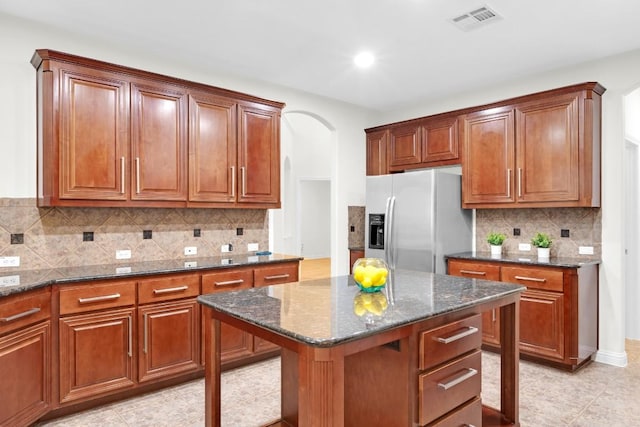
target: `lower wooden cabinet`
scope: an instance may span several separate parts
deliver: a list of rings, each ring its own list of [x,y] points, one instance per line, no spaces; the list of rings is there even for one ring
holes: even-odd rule
[[[65,317],[59,320],[60,370],[60,403],[76,401],[118,390],[134,387],[136,380],[136,367],[134,355],[135,308],[131,307]]]
[[[448,263],[448,272],[452,275],[493,280],[518,284],[528,287],[521,295],[520,308],[520,347],[521,355],[526,358],[551,364],[569,370],[574,370],[590,360],[597,350],[598,304],[598,266],[594,264],[587,264],[576,267],[543,266],[505,262],[481,261],[449,258]],[[483,313],[483,342],[485,349],[499,349],[500,325],[497,312]]]
[[[353,274],[353,266],[357,259],[365,257],[365,253],[364,249],[350,249],[349,252],[349,274]]]
[[[14,332],[0,338],[0,426],[18,426],[31,424],[48,411],[51,398],[50,362],[51,358],[51,333],[50,322],[46,321]]]
[[[200,366],[199,344],[200,340],[199,331],[199,305],[195,299],[189,299],[172,302],[155,304],[138,308],[138,320],[139,328],[138,337],[142,337],[139,343],[138,361],[139,371],[138,378],[140,383],[186,372],[199,370]]]

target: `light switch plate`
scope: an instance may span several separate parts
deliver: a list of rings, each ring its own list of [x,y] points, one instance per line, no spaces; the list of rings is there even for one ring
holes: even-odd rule
[[[195,261],[187,261],[184,263],[184,267],[187,268],[193,268],[197,267],[197,262]]]
[[[584,255],[592,255],[594,254],[594,250],[593,246],[579,246],[578,251],[579,249],[579,254]]]
[[[194,246],[190,247],[185,247],[184,250],[184,255],[196,255],[197,253],[197,247],[193,247]]]
[[[519,245],[518,247],[520,251],[530,251],[531,249],[531,244],[525,243],[519,243]]]
[[[5,286],[15,286],[20,284],[20,276],[18,275],[10,275],[12,276],[8,276],[0,277],[0,287]]]
[[[130,259],[131,257],[131,250],[116,250],[116,259]]]
[[[221,246],[221,251],[222,253],[226,253],[230,251],[229,244],[226,244]]]
[[[248,252],[252,252],[260,250],[259,249],[259,244],[257,243],[249,243],[248,246]]]
[[[20,257],[18,256],[2,256],[4,257],[0,257],[0,267],[18,267],[20,264]]]

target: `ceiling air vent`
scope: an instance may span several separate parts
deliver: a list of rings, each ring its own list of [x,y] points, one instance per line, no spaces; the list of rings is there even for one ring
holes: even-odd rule
[[[499,20],[503,18],[493,10],[487,6],[483,6],[474,10],[451,19],[451,22],[456,26],[464,31],[469,31]]]

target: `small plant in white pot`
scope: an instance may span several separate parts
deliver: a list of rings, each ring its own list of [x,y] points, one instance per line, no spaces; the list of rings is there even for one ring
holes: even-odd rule
[[[502,252],[502,245],[506,238],[506,235],[502,233],[490,232],[487,237],[487,241],[490,245],[491,249],[491,255],[501,256]]]
[[[550,258],[550,248],[552,241],[549,235],[545,233],[538,232],[532,239],[531,242],[537,249],[539,258]]]

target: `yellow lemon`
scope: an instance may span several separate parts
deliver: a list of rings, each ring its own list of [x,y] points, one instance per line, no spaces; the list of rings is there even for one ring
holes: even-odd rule
[[[372,286],[373,284],[370,276],[365,276],[361,282],[360,282],[363,287],[368,288]]]

